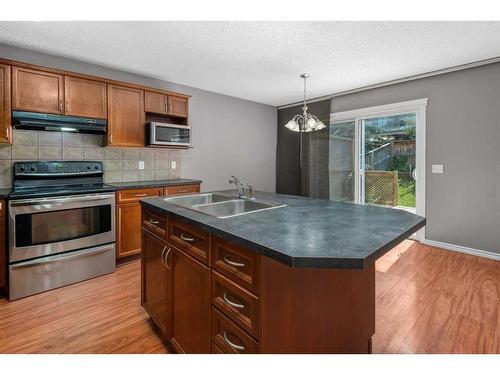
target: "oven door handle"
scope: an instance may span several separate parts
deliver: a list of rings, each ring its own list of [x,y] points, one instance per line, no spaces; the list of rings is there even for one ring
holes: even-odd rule
[[[11,206],[20,206],[38,204],[49,204],[60,203],[81,202],[101,200],[110,199],[114,198],[114,194],[101,194],[97,195],[93,195],[79,196],[59,198],[37,198],[33,199],[11,200],[10,203]]]
[[[87,250],[79,251],[75,253],[69,253],[67,254],[50,256],[44,259],[35,259],[30,261],[26,261],[18,264],[13,264],[9,266],[12,270],[15,269],[30,267],[34,265],[38,265],[54,263],[63,261],[74,260],[74,259],[92,255],[95,255],[112,249],[112,246],[107,245],[96,248],[92,248]]]

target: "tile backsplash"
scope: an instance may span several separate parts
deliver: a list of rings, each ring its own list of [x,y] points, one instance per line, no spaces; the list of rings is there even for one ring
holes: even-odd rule
[[[7,188],[12,186],[12,163],[16,161],[29,160],[103,160],[105,182],[120,182],[154,180],[180,177],[181,159],[180,151],[174,150],[149,148],[113,147],[102,147],[103,142],[102,135],[42,131],[14,130],[14,138],[13,145],[0,145],[0,188]],[[139,161],[144,161],[144,169],[139,170]],[[171,161],[175,161],[176,169],[170,169]]]

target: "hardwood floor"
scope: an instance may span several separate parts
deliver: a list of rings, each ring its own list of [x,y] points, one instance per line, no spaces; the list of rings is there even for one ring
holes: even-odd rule
[[[376,262],[376,333],[373,339],[373,353],[500,353],[500,262],[434,248],[411,241],[405,241]],[[140,305],[140,264],[138,260],[119,266],[114,274],[109,275],[12,302],[0,298],[0,353],[168,353],[167,348]]]
[[[147,313],[140,307],[140,261],[135,261],[118,267],[115,273],[15,301],[11,302],[0,298],[0,353],[167,353],[166,348],[149,319]]]
[[[376,266],[376,333],[373,338],[373,353],[498,353],[500,349],[500,262],[492,260],[439,249],[411,241],[405,241],[378,260]]]

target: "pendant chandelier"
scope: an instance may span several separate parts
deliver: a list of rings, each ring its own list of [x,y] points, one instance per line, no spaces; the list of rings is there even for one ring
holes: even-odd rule
[[[310,74],[304,73],[299,76],[304,79],[304,101],[302,109],[303,110],[302,114],[299,114],[293,117],[285,126],[287,128],[293,131],[298,132],[310,132],[322,129],[326,127],[316,116],[307,113],[306,92],[306,81],[310,76]]]

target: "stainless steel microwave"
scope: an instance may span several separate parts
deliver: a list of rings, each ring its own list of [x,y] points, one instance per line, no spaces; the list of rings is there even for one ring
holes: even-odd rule
[[[146,125],[146,130],[147,140],[149,145],[159,145],[182,146],[191,146],[191,129],[189,126],[155,122],[148,122]]]

